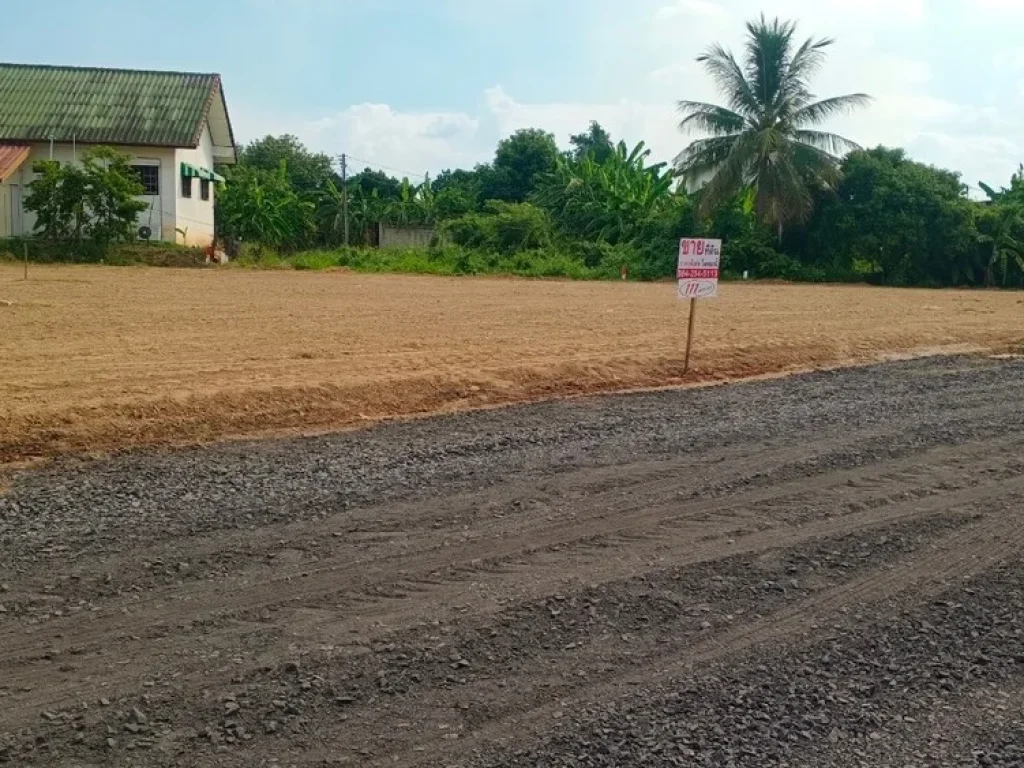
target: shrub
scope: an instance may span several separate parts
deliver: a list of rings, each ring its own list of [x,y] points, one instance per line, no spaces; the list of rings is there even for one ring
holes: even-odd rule
[[[38,161],[32,167],[37,176],[29,185],[23,207],[36,215],[34,231],[51,241],[62,241],[77,249],[84,242],[92,243],[91,247],[101,250],[110,242],[135,240],[136,217],[148,206],[137,197],[144,191],[141,182],[131,168],[129,156],[107,147],[97,146],[84,152],[81,164],[69,163],[62,164],[51,160]]]
[[[319,271],[337,267],[339,261],[338,254],[325,251],[313,251],[309,252],[302,252],[293,256],[290,261],[294,269],[299,270],[312,270]]]
[[[200,248],[189,247],[160,241],[123,243],[105,245],[86,240],[76,244],[65,242],[55,242],[40,238],[11,238],[0,244],[0,252],[12,259],[21,260],[27,245],[29,260],[36,263],[104,263],[117,266],[136,265],[183,267],[203,266],[205,262],[205,251]]]
[[[485,205],[485,213],[472,213],[449,220],[442,225],[442,235],[454,244],[469,248],[511,253],[547,247],[551,244],[551,225],[546,213],[532,204],[526,203],[509,203],[491,200]]]

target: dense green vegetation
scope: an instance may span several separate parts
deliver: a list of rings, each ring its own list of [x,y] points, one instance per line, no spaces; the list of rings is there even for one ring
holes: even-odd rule
[[[503,141],[502,161],[468,170],[450,170],[419,186],[369,169],[350,178],[350,241],[365,245],[373,223],[430,224],[438,234],[438,246],[426,250],[389,252],[357,247],[342,249],[340,183],[327,158],[307,152],[293,137],[268,138],[250,147],[265,158],[263,168],[250,161],[247,147],[221,196],[224,208],[252,206],[265,212],[248,216],[220,211],[222,228],[237,220],[249,229],[227,231],[245,243],[243,264],[307,268],[345,267],[367,271],[403,271],[442,274],[494,273],[585,278],[615,278],[624,265],[633,279],[658,279],[673,275],[678,237],[700,235],[724,238],[723,266],[727,275],[819,281],[866,281],[893,285],[1024,286],[1024,176],[1019,171],[1000,192],[991,188],[989,200],[973,201],[957,173],[914,162],[898,149],[853,150],[838,163],[834,186],[810,187],[811,210],[804,222],[792,221],[779,241],[777,228],[758,215],[756,187],[745,185],[706,214],[702,204],[707,191],[685,192],[673,168],[651,161],[647,148],[613,143],[596,123],[566,152],[559,152],[552,136],[533,131]],[[290,168],[319,167],[320,179],[305,186],[290,177]],[[521,152],[524,171],[505,175]],[[276,154],[266,151],[270,142],[278,145]]]
[[[722,237],[724,275],[820,281],[866,281],[895,285],[1024,286],[1024,176],[1019,171],[1000,192],[985,185],[989,200],[972,201],[958,173],[917,163],[896,148],[861,149],[850,140],[820,129],[826,119],[870,102],[864,93],[820,99],[812,95],[811,79],[823,64],[831,39],[796,41],[796,25],[762,18],[749,24],[745,55],[739,60],[720,46],[713,46],[699,59],[718,84],[726,106],[681,100],[681,129],[702,132],[678,157],[674,166],[653,162],[646,146],[618,143],[596,122],[572,138],[563,152],[551,134],[536,129],[522,130],[500,141],[492,161],[469,169],[451,169],[417,185],[368,167],[348,180],[350,242],[356,246],[370,244],[376,223],[430,225],[437,243],[427,250],[390,252],[342,247],[343,184],[328,156],[307,151],[293,136],[267,137],[244,148],[218,200],[221,234],[246,243],[243,264],[305,268],[345,267],[371,271],[393,270],[444,274],[491,273],[613,279],[624,267],[632,278],[655,279],[673,276],[679,237]]]
[[[30,185],[24,201],[25,208],[36,215],[35,231],[47,240],[67,243],[74,251],[87,242],[100,251],[109,243],[135,239],[136,217],[147,205],[137,198],[144,191],[141,183],[131,170],[129,156],[108,147],[95,147],[83,153],[82,162],[78,164],[46,160],[35,162],[33,169],[36,177]]]
[[[492,160],[470,169],[451,169],[416,183],[368,167],[342,181],[332,157],[307,150],[294,136],[268,136],[241,149],[237,165],[221,169],[228,180],[216,196],[218,235],[243,265],[308,269],[343,267],[359,270],[463,274],[493,273],[614,279],[624,268],[632,279],[666,279],[674,274],[678,239],[684,236],[722,237],[724,275],[820,281],[866,281],[892,285],[1024,287],[1024,167],[998,190],[982,183],[988,200],[971,200],[958,173],[917,163],[898,148],[859,149],[851,140],[820,129],[827,118],[868,103],[864,94],[817,99],[810,85],[832,41],[810,39],[798,44],[795,25],[762,18],[747,25],[747,47],[741,59],[714,45],[700,59],[720,88],[726,106],[681,100],[681,129],[702,132],[671,164],[654,162],[646,145],[617,142],[595,121],[560,149],[552,135],[539,129],[521,130],[499,142]],[[52,243],[99,244],[85,256],[96,261],[109,251],[108,243],[132,239],[137,187],[123,155],[102,148],[79,167],[41,164],[25,204],[38,213],[37,235]],[[430,226],[436,234],[433,246],[419,250],[383,251],[372,248],[378,224]],[[346,202],[350,248],[344,247]]]

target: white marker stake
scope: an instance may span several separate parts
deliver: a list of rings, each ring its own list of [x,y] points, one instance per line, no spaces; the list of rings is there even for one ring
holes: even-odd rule
[[[689,299],[690,306],[684,367],[684,374],[688,373],[689,369],[694,331],[696,299],[717,297],[721,250],[721,239],[683,238],[680,242],[677,276],[678,282],[678,295],[680,299]]]

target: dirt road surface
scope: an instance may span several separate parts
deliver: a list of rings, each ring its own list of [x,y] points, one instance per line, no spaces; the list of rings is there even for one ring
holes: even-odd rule
[[[0,265],[0,463],[71,453],[104,452],[132,445],[183,444],[232,437],[332,430],[388,418],[550,398],[556,396],[682,383],[686,304],[676,299],[673,284],[597,283],[322,273],[87,267],[33,267],[26,282],[20,267]],[[727,284],[720,299],[700,306],[691,383],[881,359],[926,351],[1006,350],[1024,345],[1024,294],[1011,292],[894,290],[865,287]]]
[[[1018,766],[1024,753],[1024,361],[961,357],[923,360],[706,389],[601,397],[447,416],[339,435],[168,452],[137,452],[95,462],[65,461],[16,476],[0,498],[0,760],[18,766],[758,766]]]

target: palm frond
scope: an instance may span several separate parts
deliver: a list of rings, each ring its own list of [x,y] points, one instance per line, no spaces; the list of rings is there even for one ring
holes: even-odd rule
[[[838,159],[830,153],[813,145],[798,141],[791,144],[793,160],[798,171],[810,184],[827,189],[835,189],[840,179],[840,167]]]
[[[783,90],[783,81],[791,56],[791,43],[796,27],[795,23],[782,21],[777,18],[768,21],[763,14],[758,21],[748,22],[747,26],[748,34],[745,67],[746,77],[761,107],[771,109],[778,105],[780,95]]]
[[[828,118],[848,113],[855,109],[868,106],[873,99],[866,94],[860,93],[846,95],[828,98],[803,106],[792,115],[793,124],[797,126],[818,124]]]
[[[1002,193],[995,191],[991,186],[984,182],[979,181],[979,186],[986,194],[990,201],[995,201],[999,199]]]
[[[727,158],[739,137],[735,136],[727,136],[702,139],[693,142],[677,155],[674,162],[676,173],[689,182],[693,182],[706,173],[713,171]]]
[[[795,131],[793,135],[797,141],[819,149],[833,156],[839,157],[860,149],[860,145],[840,135],[828,132],[801,129]]]
[[[713,177],[704,187],[700,207],[702,213],[706,214],[734,195],[749,180],[750,170],[756,158],[756,148],[753,136],[748,134],[736,136],[727,154],[717,147],[712,148],[706,159],[718,159]]]
[[[731,52],[720,45],[716,45],[711,47],[697,59],[711,75],[728,101],[733,111],[749,115],[757,114],[759,110],[759,101],[739,64]]]
[[[758,169],[755,184],[757,190],[759,211],[763,219],[774,225],[790,220],[805,221],[810,213],[813,202],[805,178],[800,169],[801,163],[797,161],[797,151],[794,147],[794,152],[762,164]]]
[[[808,81],[821,67],[825,60],[825,49],[834,43],[833,38],[824,38],[817,40],[808,38],[800,47],[790,60],[785,77],[786,83],[786,96],[799,106],[803,106],[811,97],[809,92]]]
[[[744,128],[745,120],[743,116],[729,109],[708,103],[681,100],[677,104],[677,111],[684,116],[679,125],[680,130],[685,132],[696,129],[715,136],[720,136],[738,132]]]

